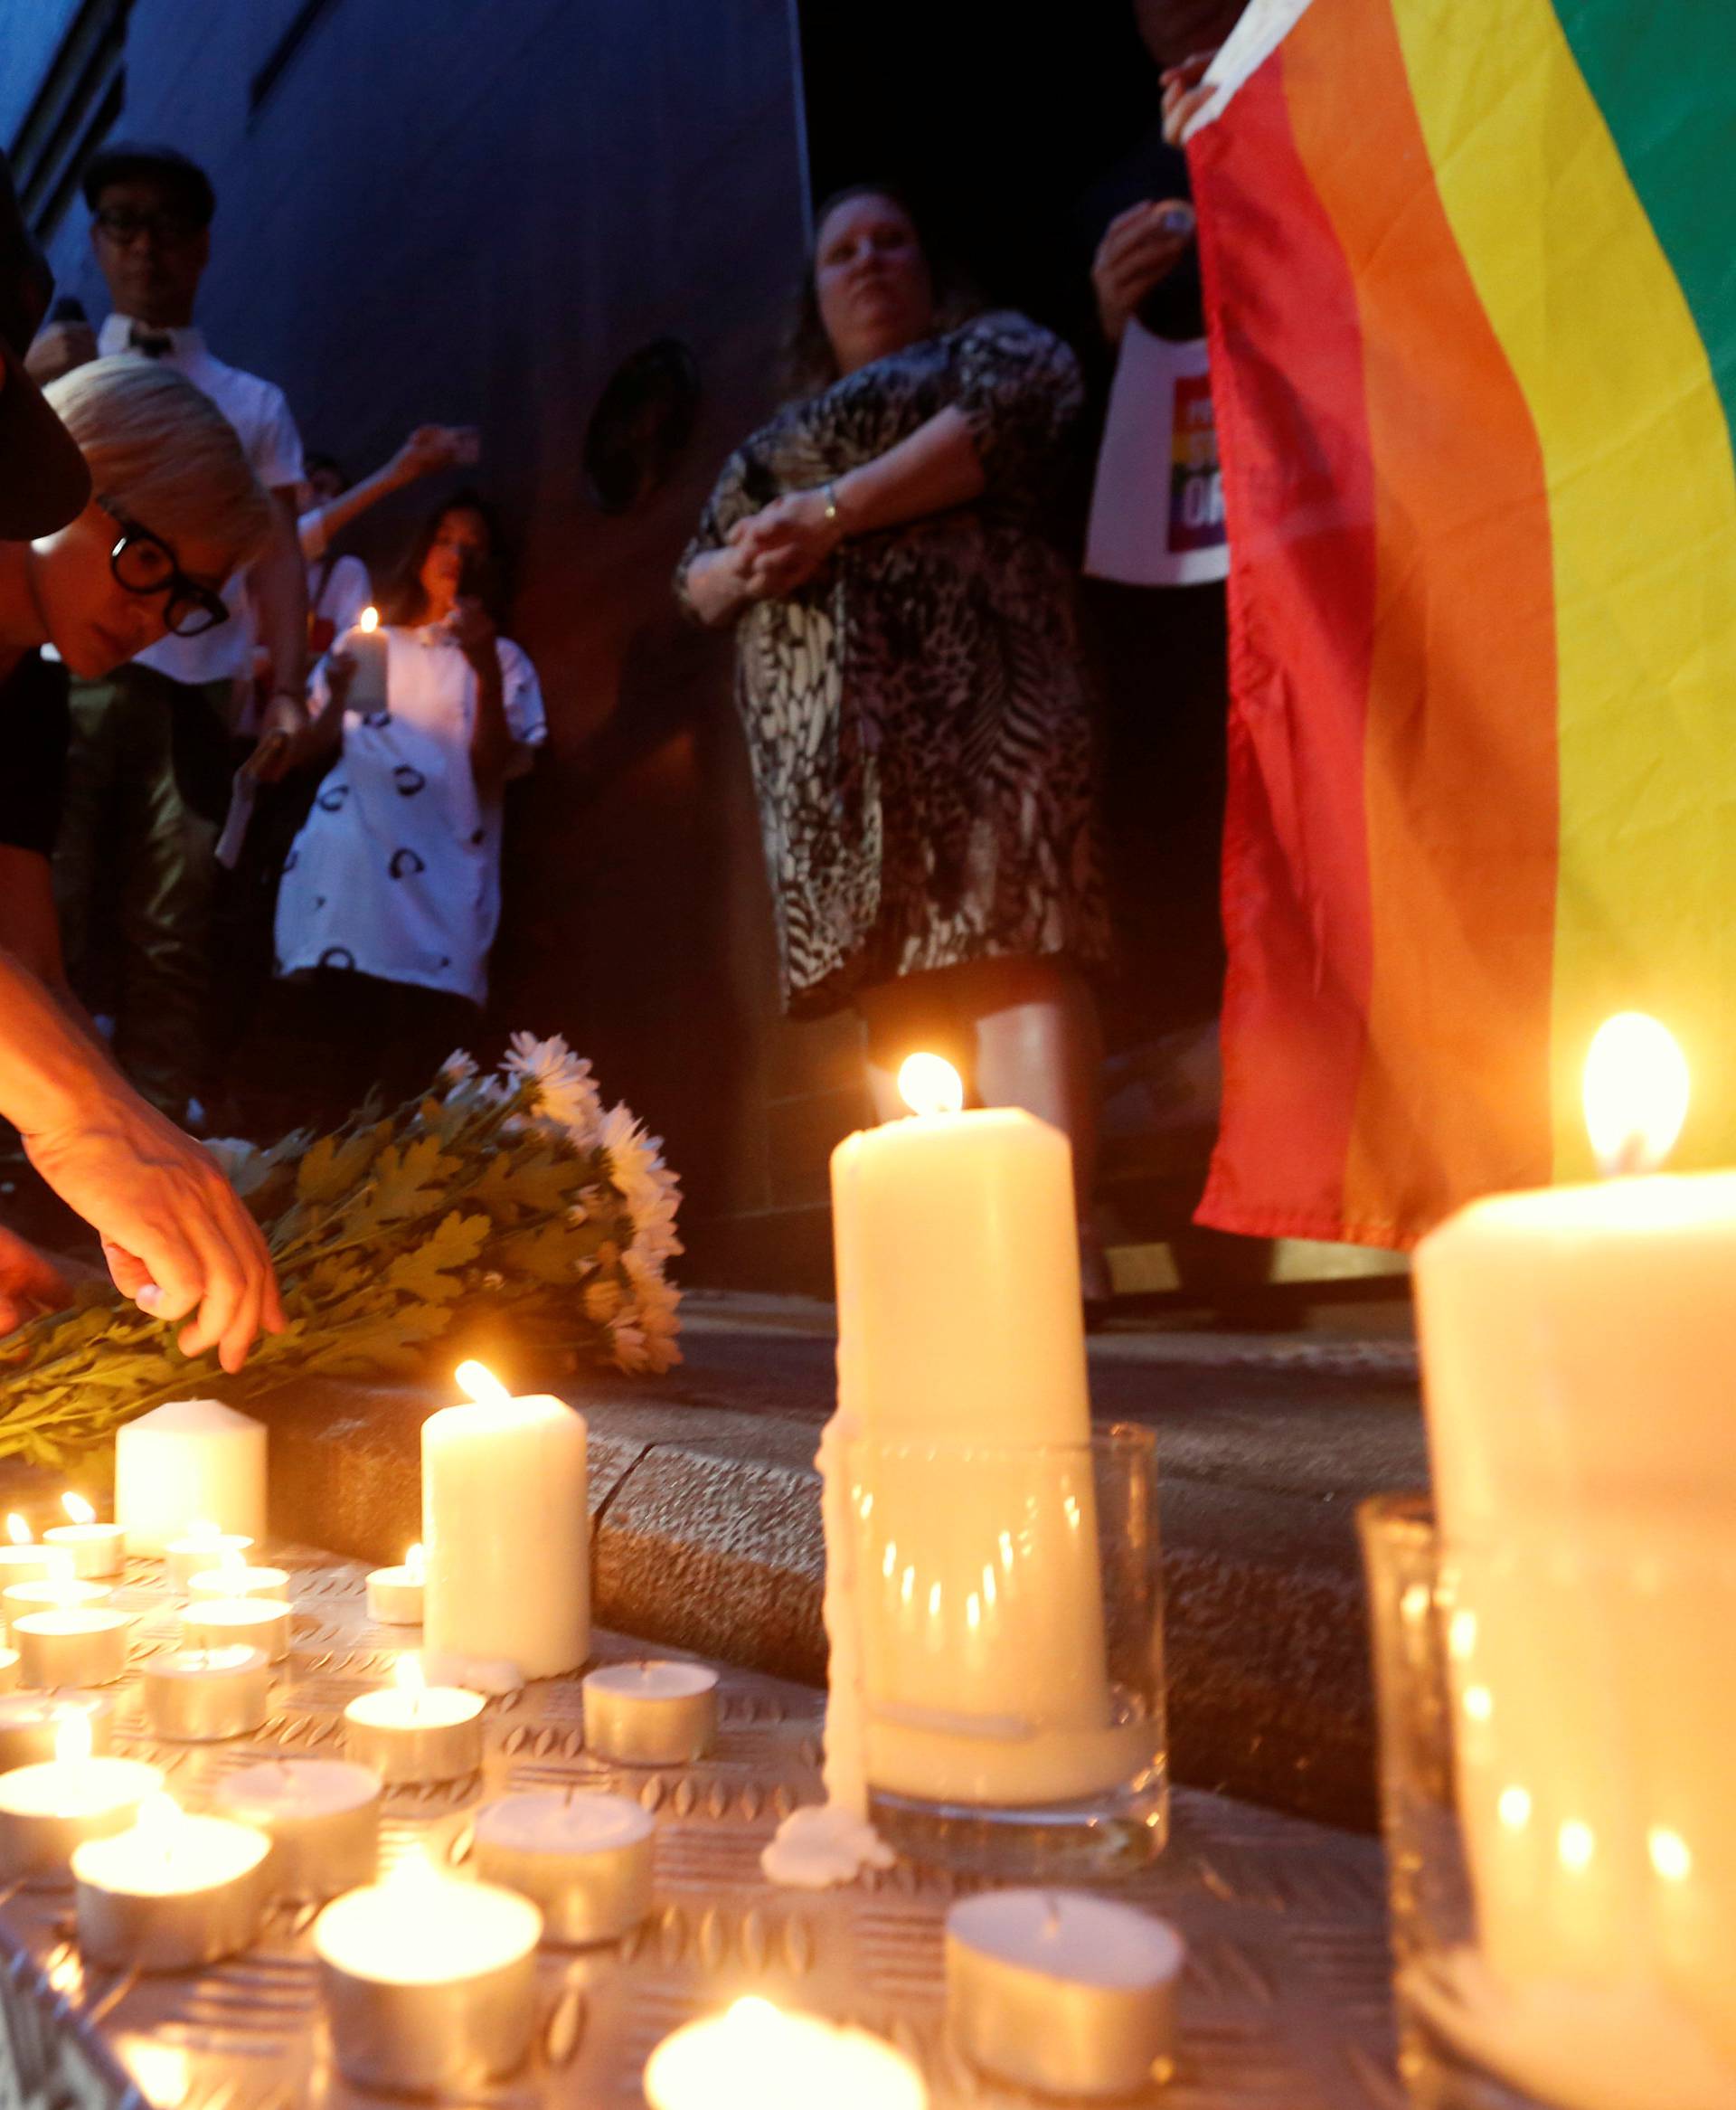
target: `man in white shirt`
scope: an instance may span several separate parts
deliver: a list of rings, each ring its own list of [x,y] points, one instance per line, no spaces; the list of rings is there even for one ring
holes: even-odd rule
[[[231,620],[191,639],[170,636],[105,682],[72,686],[73,743],[56,875],[68,959],[76,983],[92,973],[98,905],[118,900],[120,956],[114,993],[118,1055],[146,1094],[180,1121],[203,1088],[214,842],[226,800],[234,733],[251,731],[251,663],[256,637],[269,660],[269,700],[259,720],[254,771],[269,781],[290,735],[306,723],[307,589],[297,535],[296,490],[304,471],[300,440],[282,393],[272,383],[216,359],[192,318],[208,253],[215,196],[203,170],[171,147],[117,142],[99,150],[83,177],[93,248],[115,307],[98,336],[99,353],[157,358],[188,377],[229,417],[272,502],[276,532],[269,553],[228,587]]]

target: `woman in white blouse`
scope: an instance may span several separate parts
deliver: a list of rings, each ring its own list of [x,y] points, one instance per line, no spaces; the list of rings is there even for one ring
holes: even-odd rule
[[[338,751],[286,862],[276,912],[277,970],[295,999],[289,1039],[313,1037],[338,1058],[326,1077],[329,1095],[353,1105],[375,1081],[397,1097],[421,1088],[442,1056],[473,1033],[487,993],[487,959],[498,923],[502,790],[528,769],[547,729],[535,671],[519,647],[498,634],[491,610],[496,565],[493,516],[475,495],[448,499],[423,526],[399,620],[373,634],[348,632],[317,672],[312,695],[316,716],[298,744],[301,762]]]

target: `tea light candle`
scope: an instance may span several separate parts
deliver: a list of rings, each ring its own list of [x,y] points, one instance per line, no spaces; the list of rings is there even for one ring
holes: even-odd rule
[[[34,1542],[29,1526],[20,1514],[11,1513],[6,1518],[7,1538],[0,1544],[0,1586],[17,1582],[43,1580],[49,1573],[48,1548]]]
[[[273,1566],[248,1565],[240,1555],[226,1556],[222,1563],[191,1575],[186,1586],[187,1594],[193,1600],[233,1600],[254,1598],[286,1600],[290,1580],[288,1571]]]
[[[377,1866],[382,1780],[372,1768],[338,1760],[280,1759],[243,1767],[223,1777],[213,1793],[213,1811],[268,1833],[273,1843],[268,1875],[272,1892],[288,1897],[326,1899],[373,1881]]]
[[[7,1628],[20,1617],[47,1610],[83,1610],[113,1597],[110,1585],[78,1579],[70,1572],[70,1555],[68,1573],[42,1580],[8,1584],[0,1593],[0,1619]]]
[[[892,2045],[857,2028],[836,2025],[812,2015],[784,2012],[761,1998],[749,1997],[736,2001],[729,2010],[685,2025],[656,2046],[644,2069],[644,2094],[651,2110],[715,2110],[722,2105],[751,2105],[754,2110],[809,2110],[823,2103],[827,2110],[926,2110],[928,2094],[918,2068]]]
[[[665,1765],[694,1762],[707,1754],[715,1741],[718,1674],[702,1664],[661,1661],[609,1666],[590,1672],[581,1682],[585,1744],[595,1755],[629,1765]]]
[[[442,1877],[414,1853],[383,1882],[353,1891],[327,1907],[315,1925],[312,1936],[336,2065],[351,2084],[368,2090],[466,2096],[519,2067],[529,2050],[535,2022],[535,1963],[542,1920],[533,1904],[510,1891]]]
[[[483,1746],[480,1719],[485,1701],[477,1695],[452,1687],[426,1687],[419,1658],[412,1653],[399,1657],[393,1686],[359,1696],[344,1708],[345,1748],[351,1759],[374,1768],[387,1783],[439,1782],[460,1778],[480,1768]]]
[[[381,1624],[421,1625],[423,1617],[425,1566],[424,1548],[419,1542],[409,1548],[403,1566],[373,1570],[366,1578],[368,1615]]]
[[[42,1689],[113,1683],[126,1675],[127,1639],[134,1622],[131,1614],[100,1608],[38,1611],[24,1614],[12,1621],[12,1642],[19,1656],[19,1681],[24,1687]]]
[[[109,1748],[114,1714],[114,1700],[102,1694],[23,1692],[0,1696],[0,1772],[42,1764],[55,1757],[61,1727],[72,1716],[82,1717],[86,1727],[75,1747],[81,1753],[105,1754]]]
[[[1047,2094],[1090,2099],[1134,2095],[1169,2075],[1175,2053],[1175,1992],[1184,1957],[1184,1944],[1170,1925],[1127,1906],[1080,1893],[1031,1888],[985,1893],[961,1900],[948,1912],[946,1943],[948,2017],[954,2040],[968,2058],[995,2077]]]
[[[213,1649],[184,1650],[154,1657],[144,1666],[143,1689],[146,1713],[155,1732],[166,1739],[188,1742],[217,1741],[246,1734],[262,1726],[269,1710],[269,1667],[267,1654],[258,1648],[239,1644]]]
[[[143,1802],[161,1790],[164,1777],[156,1768],[141,1762],[92,1755],[93,1724],[82,1708],[61,1708],[52,1727],[54,1756],[42,1762],[24,1765],[0,1774],[0,1881],[65,1881],[70,1856],[81,1842],[118,1832],[131,1826]]]
[[[264,1870],[271,1842],[264,1833],[224,1818],[186,1815],[168,1796],[157,1794],[143,1804],[132,1827],[79,1845],[71,1854],[78,1941],[86,1962],[104,1967],[154,1973],[184,1971],[219,1961],[247,1947],[257,1934],[269,1897]]]
[[[248,1535],[222,1532],[215,1524],[203,1520],[189,1524],[185,1535],[165,1547],[164,1556],[165,1580],[173,1591],[184,1595],[194,1575],[223,1565],[226,1560],[245,1556],[256,1542]]]
[[[69,1552],[72,1558],[74,1574],[81,1579],[99,1579],[120,1574],[127,1551],[126,1532],[119,1524],[97,1522],[93,1507],[84,1497],[70,1490],[61,1496],[62,1506],[71,1521],[50,1528],[44,1535],[44,1545]]]
[[[197,1599],[183,1613],[182,1632],[184,1647],[215,1649],[242,1643],[262,1651],[272,1663],[282,1660],[289,1653],[291,1613],[288,1604],[268,1598],[250,1597],[233,1599]]]
[[[654,1822],[638,1803],[621,1796],[600,1793],[544,1793],[514,1794],[483,1808],[475,1821],[474,1864],[479,1876],[531,1897],[542,1913],[550,1941],[580,1944],[617,1940],[639,1924],[650,1914]]]
[[[184,1534],[191,1519],[220,1518],[231,1530],[260,1538],[265,1532],[267,1433],[264,1425],[213,1400],[171,1401],[123,1425],[117,1433],[115,1514],[135,1553],[158,1553]]]

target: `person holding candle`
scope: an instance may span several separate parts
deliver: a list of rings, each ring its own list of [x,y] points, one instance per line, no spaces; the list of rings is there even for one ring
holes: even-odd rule
[[[727,462],[677,572],[677,593],[702,622],[738,629],[738,702],[749,738],[777,913],[783,997],[790,1015],[808,1017],[854,1004],[867,1024],[870,1085],[882,1121],[901,1113],[894,1074],[913,1046],[958,1045],[983,1102],[1027,1107],[1071,1137],[1084,1226],[1095,1153],[1096,1010],[1082,971],[1107,951],[1107,924],[1094,837],[1089,700],[1067,565],[1042,528],[1066,431],[1082,400],[1075,361],[1064,345],[1019,315],[977,313],[929,259],[910,213],[884,185],[857,185],[823,206],[792,343],[790,402]],[[1088,1231],[1089,1291],[1107,1293],[1100,1257]]]

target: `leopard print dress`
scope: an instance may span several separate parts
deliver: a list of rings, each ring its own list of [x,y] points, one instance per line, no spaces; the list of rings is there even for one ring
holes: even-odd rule
[[[1076,361],[1061,341],[1014,313],[995,313],[854,372],[819,395],[788,407],[728,460],[676,574],[679,593],[693,557],[722,545],[734,524],[787,491],[816,487],[882,454],[949,404],[967,418],[986,477],[986,491],[971,505],[845,542],[820,574],[784,600],[753,603],[738,622],[737,700],[748,737],[777,915],[783,998],[791,1016],[813,1017],[842,1007],[863,987],[991,956],[1064,956],[1089,963],[1106,951],[1106,917],[1093,822],[1090,712],[1069,566],[1043,533],[1064,431],[1082,401]]]

